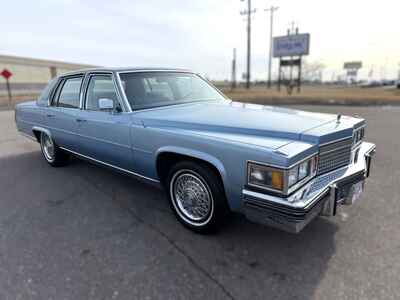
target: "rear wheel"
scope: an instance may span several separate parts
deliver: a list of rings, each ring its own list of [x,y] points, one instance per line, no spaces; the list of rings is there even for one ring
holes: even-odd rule
[[[40,136],[40,140],[41,150],[43,155],[45,159],[51,166],[56,167],[62,166],[66,165],[69,159],[69,155],[57,146],[53,140],[49,135],[44,132],[41,132]]]
[[[207,233],[215,230],[227,212],[228,208],[224,191],[221,180],[214,170],[204,164],[187,161],[178,163],[171,168],[167,182],[168,191],[171,207],[179,221],[185,226],[196,232]]]

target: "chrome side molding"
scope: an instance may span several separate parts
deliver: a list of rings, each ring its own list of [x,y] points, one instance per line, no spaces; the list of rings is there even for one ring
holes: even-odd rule
[[[79,153],[69,149],[62,147],[60,147],[61,149],[70,153],[78,156],[92,161],[106,166],[117,170],[139,178],[142,179],[153,182],[153,183],[160,184],[160,181],[131,171],[124,169],[108,163],[101,161],[85,155]]]

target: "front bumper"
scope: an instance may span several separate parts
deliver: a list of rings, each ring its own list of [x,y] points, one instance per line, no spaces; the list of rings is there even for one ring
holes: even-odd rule
[[[293,194],[286,198],[279,197],[246,189],[242,190],[244,207],[244,213],[249,220],[284,230],[290,232],[299,232],[312,220],[319,215],[328,216],[335,216],[338,205],[351,205],[352,201],[348,194],[351,187],[356,183],[360,182],[364,185],[365,180],[370,174],[372,158],[376,147],[373,143],[363,142],[358,149],[358,159],[353,161],[350,165],[319,176],[313,179]]]

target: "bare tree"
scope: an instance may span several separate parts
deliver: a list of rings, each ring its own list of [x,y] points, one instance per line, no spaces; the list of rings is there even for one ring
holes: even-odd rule
[[[303,78],[304,80],[313,81],[322,81],[322,74],[323,70],[327,67],[322,62],[316,61],[310,61],[304,60],[303,65]]]

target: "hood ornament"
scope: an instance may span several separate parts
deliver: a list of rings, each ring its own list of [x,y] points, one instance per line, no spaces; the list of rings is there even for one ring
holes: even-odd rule
[[[337,115],[337,119],[336,123],[339,124],[342,116],[343,115],[339,114]]]

